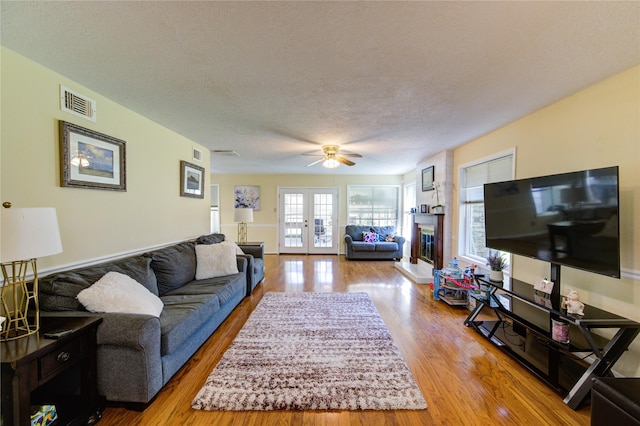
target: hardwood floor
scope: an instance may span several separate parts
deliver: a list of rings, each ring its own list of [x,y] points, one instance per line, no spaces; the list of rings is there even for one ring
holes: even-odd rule
[[[400,425],[588,425],[590,421],[590,407],[574,411],[565,405],[560,397],[516,362],[489,343],[473,330],[462,325],[468,313],[467,309],[450,307],[442,302],[433,300],[427,285],[417,285],[398,272],[391,261],[348,261],[342,256],[267,255],[265,260],[266,274],[264,282],[256,288],[252,296],[244,300],[183,368],[176,374],[144,412],[137,412],[118,407],[107,407],[99,425]],[[191,409],[190,403],[233,339],[266,291],[287,292],[366,292],[370,295],[412,372],[427,401],[428,409],[420,411],[341,411],[337,412],[315,411],[293,412],[205,412]]]

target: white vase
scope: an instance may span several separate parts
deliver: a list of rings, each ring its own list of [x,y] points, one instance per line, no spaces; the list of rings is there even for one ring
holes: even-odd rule
[[[492,270],[490,271],[490,275],[489,277],[490,281],[498,282],[502,282],[503,280],[503,271],[498,271]]]

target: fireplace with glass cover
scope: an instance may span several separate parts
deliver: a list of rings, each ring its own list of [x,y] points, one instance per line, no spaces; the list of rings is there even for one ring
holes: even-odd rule
[[[442,269],[443,263],[443,232],[444,214],[428,214],[416,213],[413,217],[413,225],[410,263],[417,264],[419,259],[432,265],[434,269]]]

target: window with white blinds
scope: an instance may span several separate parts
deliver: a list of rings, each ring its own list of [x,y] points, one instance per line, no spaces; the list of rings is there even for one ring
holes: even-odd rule
[[[486,256],[488,251],[485,244],[484,199],[483,184],[513,179],[515,151],[509,151],[479,162],[460,167],[460,225],[459,254],[484,265]]]
[[[382,226],[393,226],[399,230],[399,221],[400,217],[399,212],[400,190],[400,186],[372,185],[349,185],[347,188],[347,195],[348,203],[347,208],[348,220],[348,224],[357,225]]]

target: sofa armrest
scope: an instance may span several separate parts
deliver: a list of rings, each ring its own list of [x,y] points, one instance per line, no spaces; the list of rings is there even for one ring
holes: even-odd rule
[[[250,255],[254,257],[255,258],[259,258],[263,259],[264,257],[264,247],[263,245],[257,246],[259,245],[245,245],[239,244],[239,246],[246,255]]]
[[[160,322],[159,318],[149,315],[121,313],[95,313],[84,311],[41,311],[40,314],[44,321],[49,317],[73,317],[94,316],[101,317],[104,321],[98,326],[97,337],[97,345],[106,345],[125,346],[134,349],[144,349],[153,345],[158,344],[157,356],[160,355],[159,343],[160,339]]]
[[[405,237],[396,235],[394,238],[394,241],[398,244],[399,248],[401,248],[403,247],[406,240],[406,238]]]
[[[351,236],[352,235],[346,234],[345,233],[344,238],[345,243],[350,244],[354,241],[353,240]]]
[[[160,319],[154,316],[119,313],[95,313],[79,311],[41,311],[41,317],[46,321],[46,317],[93,316],[103,317],[103,322],[98,326],[97,337],[97,359],[98,393],[105,396],[109,401],[119,401],[148,403],[163,385],[163,376],[160,343]]]
[[[236,255],[236,257],[238,272],[245,272],[250,271],[248,258],[244,255]]]

